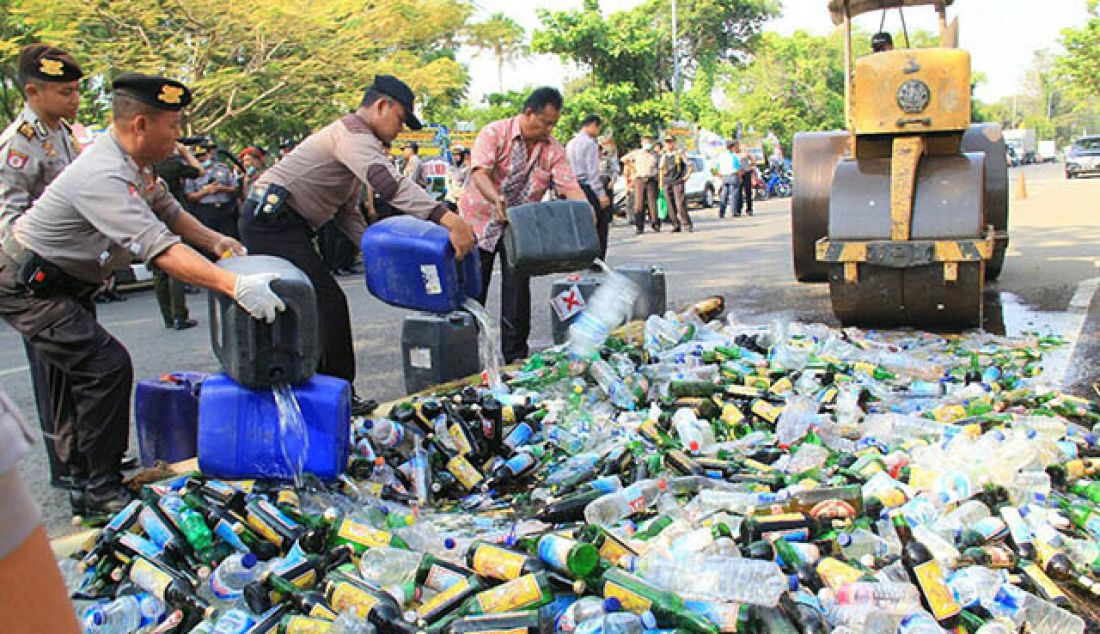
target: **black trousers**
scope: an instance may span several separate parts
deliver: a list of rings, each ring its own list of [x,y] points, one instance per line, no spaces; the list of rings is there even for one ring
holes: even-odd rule
[[[740,186],[740,199],[736,211],[739,215],[742,211],[744,207],[748,215],[753,215],[753,200],[754,196],[753,185],[753,171],[748,171],[741,175]]]
[[[185,284],[156,268],[153,272],[155,294],[162,317],[166,326],[171,326],[176,320],[183,321],[189,319],[189,313],[186,300]]]
[[[121,482],[121,460],[128,447],[133,370],[130,356],[123,346],[96,321],[90,287],[78,296],[60,295],[46,297],[32,296],[16,282],[17,266],[8,257],[0,256],[0,317],[21,334],[27,346],[51,371],[55,371],[68,389],[73,414],[72,445],[63,458],[71,476],[93,490],[106,489]]]
[[[634,211],[636,228],[638,232],[643,232],[646,217],[642,209],[647,205],[650,222],[654,227],[659,227],[660,223],[657,214],[657,206],[658,186],[657,179],[653,177],[646,178],[635,178],[634,183]]]
[[[684,226],[691,228],[693,224],[687,210],[685,195],[685,185],[684,181],[676,181],[668,184],[665,192],[669,206],[668,211],[669,220],[672,221],[676,229],[680,229]]]
[[[28,361],[37,414],[43,434],[43,444],[47,454],[51,480],[70,475],[67,464],[73,451],[75,440],[75,406],[70,388],[62,371],[58,368],[49,364],[29,341],[23,340]]]
[[[510,270],[506,263],[504,242],[500,239],[494,251],[479,250],[482,281],[482,287],[478,302],[484,306],[486,303],[495,259],[500,256],[502,274],[500,323],[501,329],[501,353],[507,363],[526,357],[529,352],[527,341],[530,331],[531,303],[530,278]]]
[[[204,204],[198,203],[194,204],[192,214],[205,226],[224,235],[238,238],[238,226],[236,203],[232,202],[217,204]]]
[[[336,272],[341,269],[348,269],[354,266],[357,247],[334,223],[330,222],[318,229],[318,245],[322,257],[330,271]]]
[[[348,308],[346,296],[313,245],[313,231],[302,217],[288,206],[275,218],[258,220],[252,217],[256,202],[248,201],[242,211],[240,225],[243,242],[250,254],[279,256],[287,260],[303,271],[313,284],[317,302],[321,351],[317,372],[341,378],[353,384],[355,376],[355,361]]]
[[[597,235],[600,246],[600,258],[605,260],[608,247],[608,238],[612,212],[613,212],[611,205],[605,208],[600,205],[598,197],[590,187],[582,184],[581,187],[589,203],[595,211]]]

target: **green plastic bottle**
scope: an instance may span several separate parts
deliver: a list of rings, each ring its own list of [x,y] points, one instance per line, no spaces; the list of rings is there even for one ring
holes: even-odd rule
[[[609,568],[601,578],[602,593],[605,598],[617,598],[625,610],[640,613],[651,611],[661,628],[675,628],[679,631],[694,634],[718,634],[718,628],[701,616],[687,609],[682,598],[677,593],[661,590],[639,577],[618,568]]]

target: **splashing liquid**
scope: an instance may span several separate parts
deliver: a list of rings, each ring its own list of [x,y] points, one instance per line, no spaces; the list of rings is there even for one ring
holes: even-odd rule
[[[478,326],[478,350],[480,363],[487,378],[488,387],[492,390],[497,390],[503,386],[503,381],[501,375],[502,358],[499,350],[498,330],[487,310],[475,300],[469,298],[464,301],[463,306],[474,318]]]
[[[272,387],[278,412],[279,440],[282,453],[287,465],[293,470],[293,477],[296,488],[300,489],[304,486],[303,477],[305,459],[309,452],[307,428],[301,408],[291,387],[286,384],[279,384]]]

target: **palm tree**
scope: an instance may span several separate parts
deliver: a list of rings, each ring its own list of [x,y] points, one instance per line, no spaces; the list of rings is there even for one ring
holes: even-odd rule
[[[470,25],[467,30],[469,43],[476,48],[491,52],[496,57],[498,65],[498,91],[503,93],[503,67],[506,62],[511,62],[526,56],[528,50],[525,41],[525,29],[517,22],[503,13],[497,13],[490,15],[485,21]]]

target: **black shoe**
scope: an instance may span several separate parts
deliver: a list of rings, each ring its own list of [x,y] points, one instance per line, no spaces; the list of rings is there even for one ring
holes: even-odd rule
[[[738,213],[733,214],[733,217],[740,217],[742,215],[739,211]]]
[[[693,225],[689,225],[687,228],[687,232],[689,233],[693,233],[694,231],[694,227]]]
[[[83,494],[83,514],[88,518],[103,516],[108,517],[116,514],[122,510],[135,498],[131,491],[120,484],[115,484],[103,488],[86,490]],[[72,495],[70,499],[76,511],[76,506]]]
[[[750,217],[754,215],[752,211],[750,210],[746,212],[749,217],[750,215]]]
[[[639,235],[643,234],[644,230],[642,229],[636,229],[635,234],[635,235]]]
[[[678,226],[676,227],[674,227],[671,231],[671,233],[677,233],[682,231],[682,228]]]
[[[363,399],[356,395],[353,395],[351,401],[351,413],[355,416],[367,416],[377,409],[379,405],[377,401],[373,399]]]
[[[167,321],[165,322],[164,323],[164,327],[167,329],[173,329],[175,325],[173,321]]]
[[[69,491],[69,500],[71,511],[71,513],[74,517],[79,516],[84,516],[86,513],[86,495],[83,487],[81,486]]]
[[[659,223],[655,223],[651,225],[651,227],[654,232],[660,232],[661,228]]]
[[[173,324],[173,328],[178,331],[185,330],[194,327],[198,325],[197,321],[193,319],[176,319]]]

